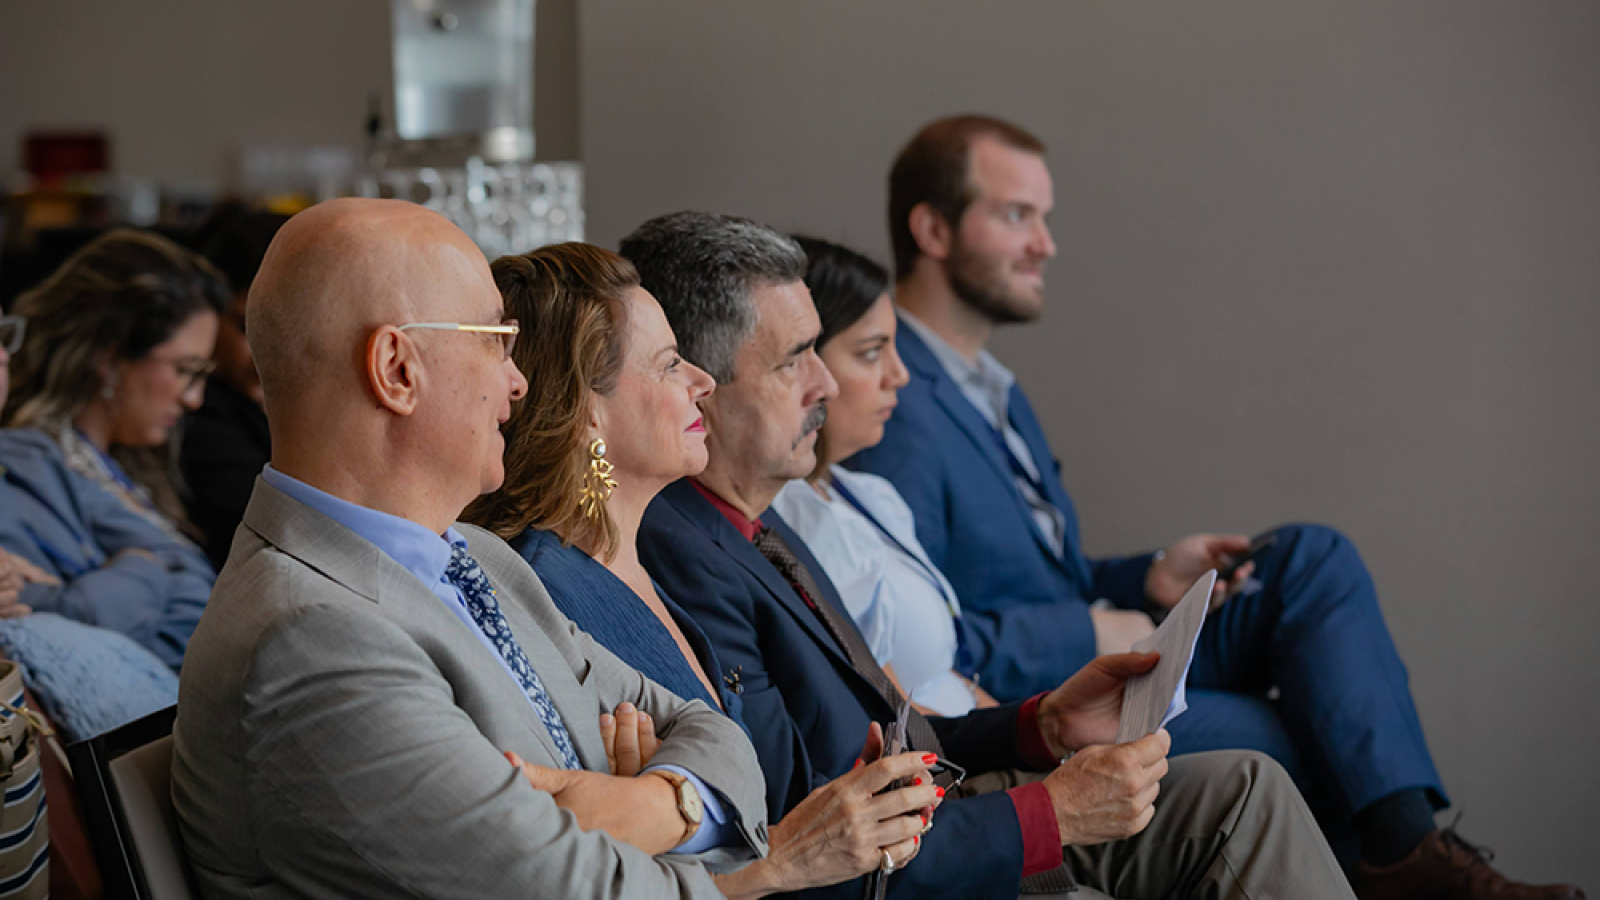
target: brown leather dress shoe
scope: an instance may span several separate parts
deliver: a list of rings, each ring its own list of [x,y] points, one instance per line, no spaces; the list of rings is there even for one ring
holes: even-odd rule
[[[1510,881],[1489,866],[1492,854],[1461,839],[1453,829],[1447,828],[1430,834],[1407,857],[1389,866],[1375,867],[1360,862],[1351,874],[1351,885],[1359,900],[1584,900],[1584,893],[1572,885],[1530,885]]]

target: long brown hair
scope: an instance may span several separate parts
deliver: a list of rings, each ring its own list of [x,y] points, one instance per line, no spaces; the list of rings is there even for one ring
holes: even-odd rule
[[[640,284],[635,267],[620,255],[593,245],[571,242],[541,248],[525,254],[502,257],[490,265],[509,317],[517,319],[521,327],[512,358],[529,383],[528,394],[515,407],[502,429],[506,440],[504,483],[500,489],[476,500],[462,516],[508,540],[532,527],[552,531],[567,545],[575,544],[607,561],[615,555],[620,536],[603,503],[597,516],[589,519],[580,508],[579,499],[590,464],[589,422],[592,393],[606,395],[615,389],[625,350],[627,292]]]
[[[37,427],[48,431],[67,426],[105,388],[104,363],[140,360],[169,339],[194,316],[209,311],[220,315],[230,299],[225,279],[204,259],[153,233],[118,228],[105,233],[74,254],[42,284],[18,297],[13,311],[29,321],[25,343],[12,365],[13,387],[0,420],[6,427]],[[193,537],[199,534],[185,515],[176,465],[175,440],[158,447],[113,447],[112,453],[131,479],[148,490],[157,508]]]

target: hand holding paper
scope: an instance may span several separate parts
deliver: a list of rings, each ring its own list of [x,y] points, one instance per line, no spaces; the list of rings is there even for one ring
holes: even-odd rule
[[[1160,660],[1151,672],[1129,678],[1123,696],[1120,724],[1115,740],[1119,744],[1132,742],[1156,731],[1187,709],[1184,687],[1217,574],[1215,570],[1208,570],[1188,591],[1154,633],[1134,645],[1134,651],[1161,653]]]
[[[1042,736],[1053,755],[1060,758],[1089,746],[1113,744],[1119,729],[1125,687],[1129,679],[1149,673],[1156,665],[1159,657],[1154,653],[1127,652],[1097,657],[1041,700],[1038,709],[1038,720]]]

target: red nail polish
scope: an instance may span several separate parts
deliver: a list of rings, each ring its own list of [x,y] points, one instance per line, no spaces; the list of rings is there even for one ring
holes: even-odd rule
[[[921,760],[925,765],[932,765],[937,762],[937,758],[936,754],[926,753],[922,755]]]
[[[919,777],[914,779],[913,786],[919,786],[923,783],[922,779]]]
[[[914,836],[913,840],[914,842],[914,846],[920,846],[920,836]]]
[[[942,787],[936,787],[936,796],[941,798],[945,796],[945,789]]]
[[[863,765],[863,761],[858,758],[855,762],[852,768],[858,768]]]

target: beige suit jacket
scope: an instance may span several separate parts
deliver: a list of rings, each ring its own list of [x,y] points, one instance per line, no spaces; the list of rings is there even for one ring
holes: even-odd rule
[[[614,898],[721,897],[695,857],[651,857],[600,832],[582,832],[573,817],[526,783],[501,755],[509,749],[532,763],[557,767],[555,745],[521,690],[477,637],[416,577],[357,534],[258,480],[241,529],[186,655],[175,733],[173,797],[184,843],[202,892],[208,898],[344,897],[363,896],[438,898],[535,897]],[[733,721],[700,702],[680,699],[633,670],[564,618],[523,559],[487,531],[457,525],[499,595],[505,617],[569,729],[580,760],[589,770],[608,771],[597,718],[626,699],[652,715],[664,740],[654,762],[682,765],[716,789],[736,809],[747,846],[732,853],[746,858],[765,852],[764,784],[753,747]]]

